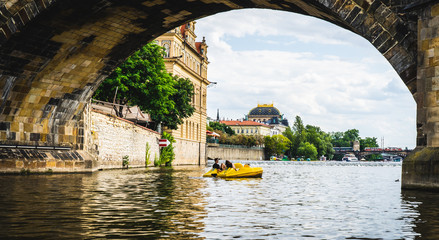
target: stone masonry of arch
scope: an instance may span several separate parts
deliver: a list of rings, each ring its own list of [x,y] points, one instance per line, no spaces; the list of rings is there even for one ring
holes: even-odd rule
[[[439,55],[438,12],[439,4],[434,0],[250,0],[147,0],[2,0],[0,7],[0,144],[10,144],[51,146],[62,146],[78,149],[84,149],[82,111],[97,87],[120,63],[141,46],[168,31],[191,20],[234,9],[261,8],[288,11],[316,17],[333,23],[366,38],[389,61],[413,95],[418,106],[417,115],[417,146],[422,147],[439,147],[439,80],[438,61]]]
[[[268,8],[296,12],[324,19],[354,32],[366,38],[389,60],[413,94],[417,92],[416,79],[416,32],[411,31],[410,25],[384,1],[342,1],[338,0],[290,1],[241,1],[215,0],[183,1],[175,2],[162,0],[158,1],[62,0],[53,1],[43,0],[8,0],[1,5],[0,40],[0,87],[2,88],[0,104],[0,142],[9,144],[68,146],[77,149],[83,148],[81,112],[96,88],[115,67],[142,45],[167,31],[188,21],[227,10],[247,8]]]

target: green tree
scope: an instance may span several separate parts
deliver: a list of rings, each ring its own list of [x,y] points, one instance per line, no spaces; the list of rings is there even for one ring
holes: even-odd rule
[[[156,119],[152,118],[156,122],[163,122],[165,126],[171,129],[177,129],[179,125],[183,123],[183,119],[190,117],[194,113],[195,109],[192,104],[191,100],[194,94],[194,87],[192,83],[189,79],[185,78],[180,78],[176,76],[172,76],[173,83],[173,87],[176,91],[170,96],[170,100],[174,103],[174,107],[169,109],[169,112],[163,112],[155,113]]]
[[[357,141],[360,137],[359,134],[359,130],[355,129],[350,129],[346,131],[345,130],[343,137],[343,138],[345,142],[349,142],[350,146],[356,139]]]
[[[331,139],[332,137],[331,143],[336,147],[352,147],[353,142],[360,139],[359,132],[359,130],[355,129],[351,129],[344,132],[339,132],[331,133]]]
[[[314,146],[316,147],[318,156],[326,155],[330,158],[332,158],[334,152],[333,147],[331,143],[331,139],[330,135],[321,130],[320,127],[313,126],[309,125],[307,125],[305,129],[306,129],[306,141],[310,143]]]
[[[285,131],[281,134],[289,139],[291,143],[290,144],[287,149],[285,154],[291,158],[291,157],[295,156],[295,152],[293,152],[293,143],[295,140],[295,138],[294,133],[290,127],[287,127]]]
[[[375,137],[367,137],[364,139],[360,139],[360,150],[363,151],[367,147],[379,147],[378,143],[377,142],[377,138]]]
[[[284,133],[282,134],[290,140],[290,143],[286,152],[286,154],[290,157],[298,156],[297,155],[297,150],[302,142],[304,142],[306,138],[306,130],[303,124],[303,122],[300,116],[296,116],[292,128],[288,127]]]
[[[331,143],[332,143],[334,147],[350,147],[344,141],[343,137],[344,133],[342,132],[332,132],[331,134],[330,132],[331,138]]]
[[[208,127],[213,130],[219,130],[230,135],[234,135],[236,134],[234,130],[229,126],[223,123],[217,122],[209,122],[209,123]]]
[[[182,119],[192,115],[194,109],[190,102],[193,95],[193,87],[189,80],[180,78],[173,76],[166,72],[163,57],[163,48],[153,43],[149,43],[136,52],[117,68],[113,72],[99,87],[94,94],[94,98],[104,101],[112,102],[117,88],[116,103],[123,105],[137,105],[144,111],[148,112],[153,120],[156,124],[161,123],[165,126],[171,129],[176,129],[178,125],[182,123]],[[118,116],[122,117],[122,107],[119,107],[116,112]]]
[[[317,153],[318,155],[317,149],[314,145],[308,142],[302,142],[299,147],[297,151],[299,155],[300,156],[304,156],[302,157],[313,159],[313,160],[317,159]]]
[[[279,155],[284,154],[291,142],[289,139],[282,135],[275,135],[271,137],[270,136],[266,136],[264,137],[265,149],[266,156],[267,158],[271,156],[272,155]]]

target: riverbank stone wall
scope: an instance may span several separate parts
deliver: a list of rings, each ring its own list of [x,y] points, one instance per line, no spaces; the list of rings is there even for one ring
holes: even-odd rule
[[[175,158],[172,165],[203,165],[207,164],[206,159],[207,161],[206,154],[206,145],[205,143],[177,138],[175,143],[173,144],[174,148]]]
[[[221,146],[215,147],[217,146],[211,147],[209,146],[207,149],[207,156],[209,159],[213,159],[217,158],[227,160],[264,160],[264,150],[262,149],[239,148]]]
[[[96,156],[99,165],[99,169],[103,169],[122,168],[124,156],[128,156],[129,167],[144,167],[148,165],[153,165],[155,157],[159,158],[159,151],[158,140],[161,138],[159,133],[144,127],[135,124],[129,121],[107,114],[96,111],[90,111],[90,120],[86,138],[87,140],[86,146],[88,152]],[[150,147],[149,156],[150,162],[146,163],[146,149],[147,143]]]

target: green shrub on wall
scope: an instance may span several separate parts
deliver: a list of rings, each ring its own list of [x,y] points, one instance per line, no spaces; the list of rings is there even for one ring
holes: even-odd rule
[[[174,150],[173,143],[175,143],[174,137],[168,133],[164,132],[163,131],[162,138],[165,139],[169,140],[170,144],[170,145],[166,147],[162,147],[160,150],[159,164],[158,165],[166,164],[164,165],[166,166],[170,166],[172,165],[172,161],[175,159],[175,155]]]
[[[159,158],[158,158],[156,154],[154,157],[154,166],[159,166],[160,164]]]
[[[151,161],[150,156],[150,152],[151,148],[148,142],[146,142],[145,158],[145,166],[148,167],[146,166],[150,165]]]
[[[130,156],[126,155],[124,157],[123,155],[122,163],[122,167],[124,168],[128,168],[129,166],[129,157]]]

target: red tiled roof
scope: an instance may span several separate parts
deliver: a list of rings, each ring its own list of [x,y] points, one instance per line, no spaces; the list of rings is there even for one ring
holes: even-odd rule
[[[229,126],[261,126],[270,127],[270,126],[265,124],[253,121],[220,121],[220,123],[223,123]]]
[[[199,54],[201,54],[201,46],[202,42],[196,42],[195,45],[196,45],[196,49]]]
[[[186,30],[186,24],[182,24],[184,25],[181,25],[180,30],[181,34],[183,37],[184,39]]]

